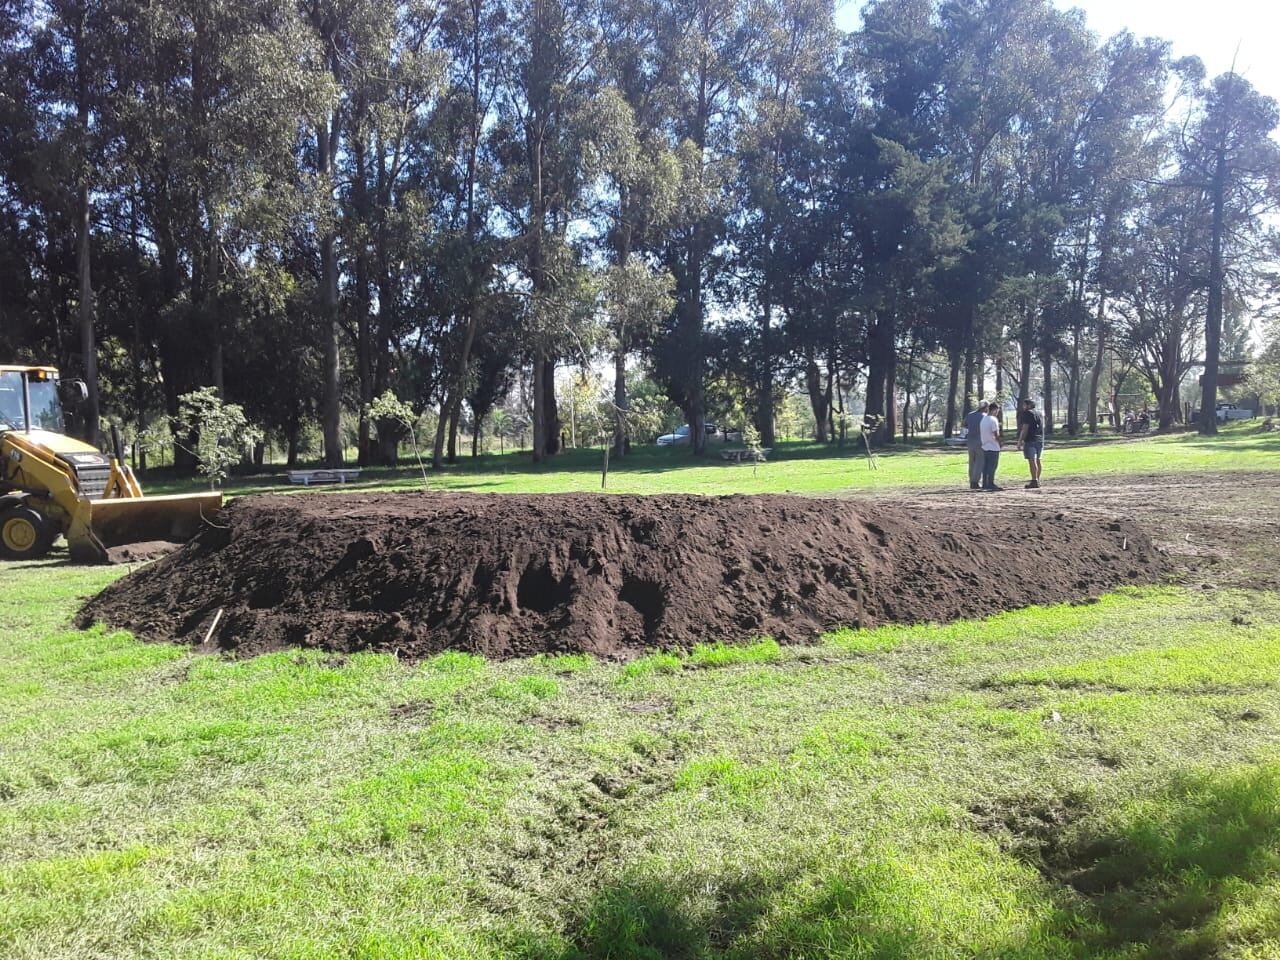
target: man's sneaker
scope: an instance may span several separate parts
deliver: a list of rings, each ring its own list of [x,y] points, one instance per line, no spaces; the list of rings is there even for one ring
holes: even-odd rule
[[[984,487],[983,490],[989,492],[1000,492],[1004,490],[1004,488],[997,485],[993,485],[988,487]]]
[[[970,490],[980,490],[981,488],[980,484],[976,483],[970,483]]]
[[[1028,489],[1039,489],[1040,485],[1037,480],[1033,480],[1028,483],[1024,486]]]

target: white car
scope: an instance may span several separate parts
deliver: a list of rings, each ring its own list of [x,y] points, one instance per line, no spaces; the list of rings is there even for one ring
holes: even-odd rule
[[[659,446],[665,446],[686,445],[690,442],[691,434],[691,428],[687,423],[679,427],[672,433],[665,434],[658,437],[655,443]]]
[[[1241,419],[1252,419],[1254,415],[1254,411],[1247,409],[1237,407],[1234,403],[1222,402],[1216,406],[1216,417],[1218,421],[1222,422]]]
[[[677,428],[674,432],[659,436],[656,440],[657,446],[664,446],[687,445],[691,438],[691,428],[687,423]],[[704,424],[705,438],[710,441],[722,440],[726,442],[741,441],[741,432],[726,427],[722,434],[718,424],[709,421]]]

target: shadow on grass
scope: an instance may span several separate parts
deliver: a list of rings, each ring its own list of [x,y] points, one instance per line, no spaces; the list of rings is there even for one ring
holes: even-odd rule
[[[1082,894],[1111,944],[1146,943],[1154,956],[1211,957],[1223,952],[1221,915],[1227,903],[1267,902],[1280,882],[1280,765],[1268,765],[1244,771],[1179,778],[1144,802],[1137,812],[1108,831],[1078,837],[1067,853],[1071,861],[1061,879]],[[1280,908],[1272,911],[1267,940],[1280,935]]]
[[[832,956],[900,959],[933,956],[998,956],[1008,958],[1206,958],[1247,953],[1249,947],[1278,941],[1280,930],[1280,763],[1246,770],[1177,778],[1117,815],[1079,810],[1079,815],[1014,817],[1033,824],[1008,853],[1038,868],[1045,881],[1040,886],[989,847],[951,844],[969,851],[948,862],[948,844],[935,837],[887,858],[808,863],[765,873],[725,878],[701,871],[684,878],[638,877],[602,889],[582,907],[556,943],[525,941],[511,953],[526,960],[756,960]]]
[[[786,891],[794,876],[749,876],[713,889],[646,880],[607,888],[592,901],[576,928],[570,931],[568,946],[527,944],[517,954],[523,960],[698,960],[717,957],[726,960],[780,960],[784,958],[853,955],[899,960],[926,956],[936,945],[923,929],[869,915],[883,896],[873,879],[853,873],[845,877],[824,879],[815,895],[801,903],[789,902]]]

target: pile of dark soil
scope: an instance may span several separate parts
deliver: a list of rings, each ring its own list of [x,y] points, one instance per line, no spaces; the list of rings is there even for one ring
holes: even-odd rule
[[[828,628],[900,622],[942,621],[1028,605],[1087,598],[1123,583],[1150,581],[1160,572],[1163,560],[1137,525],[996,503],[980,517],[951,522],[943,514],[880,503],[770,496],[479,495],[410,493],[378,495],[270,495],[237,499],[222,512],[219,529],[207,529],[182,549],[116,582],[82,608],[79,623],[104,622],[150,639],[203,643],[247,655],[287,647],[387,651],[415,659],[450,647],[502,658],[546,651],[583,651],[606,657],[628,657],[652,648],[771,635],[783,641],[806,643]]]

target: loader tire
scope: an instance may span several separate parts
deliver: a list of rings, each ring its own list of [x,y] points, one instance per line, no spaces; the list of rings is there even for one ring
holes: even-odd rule
[[[53,524],[37,510],[25,505],[20,505],[0,512],[0,558],[12,560],[31,560],[44,556],[50,549],[57,533]]]

